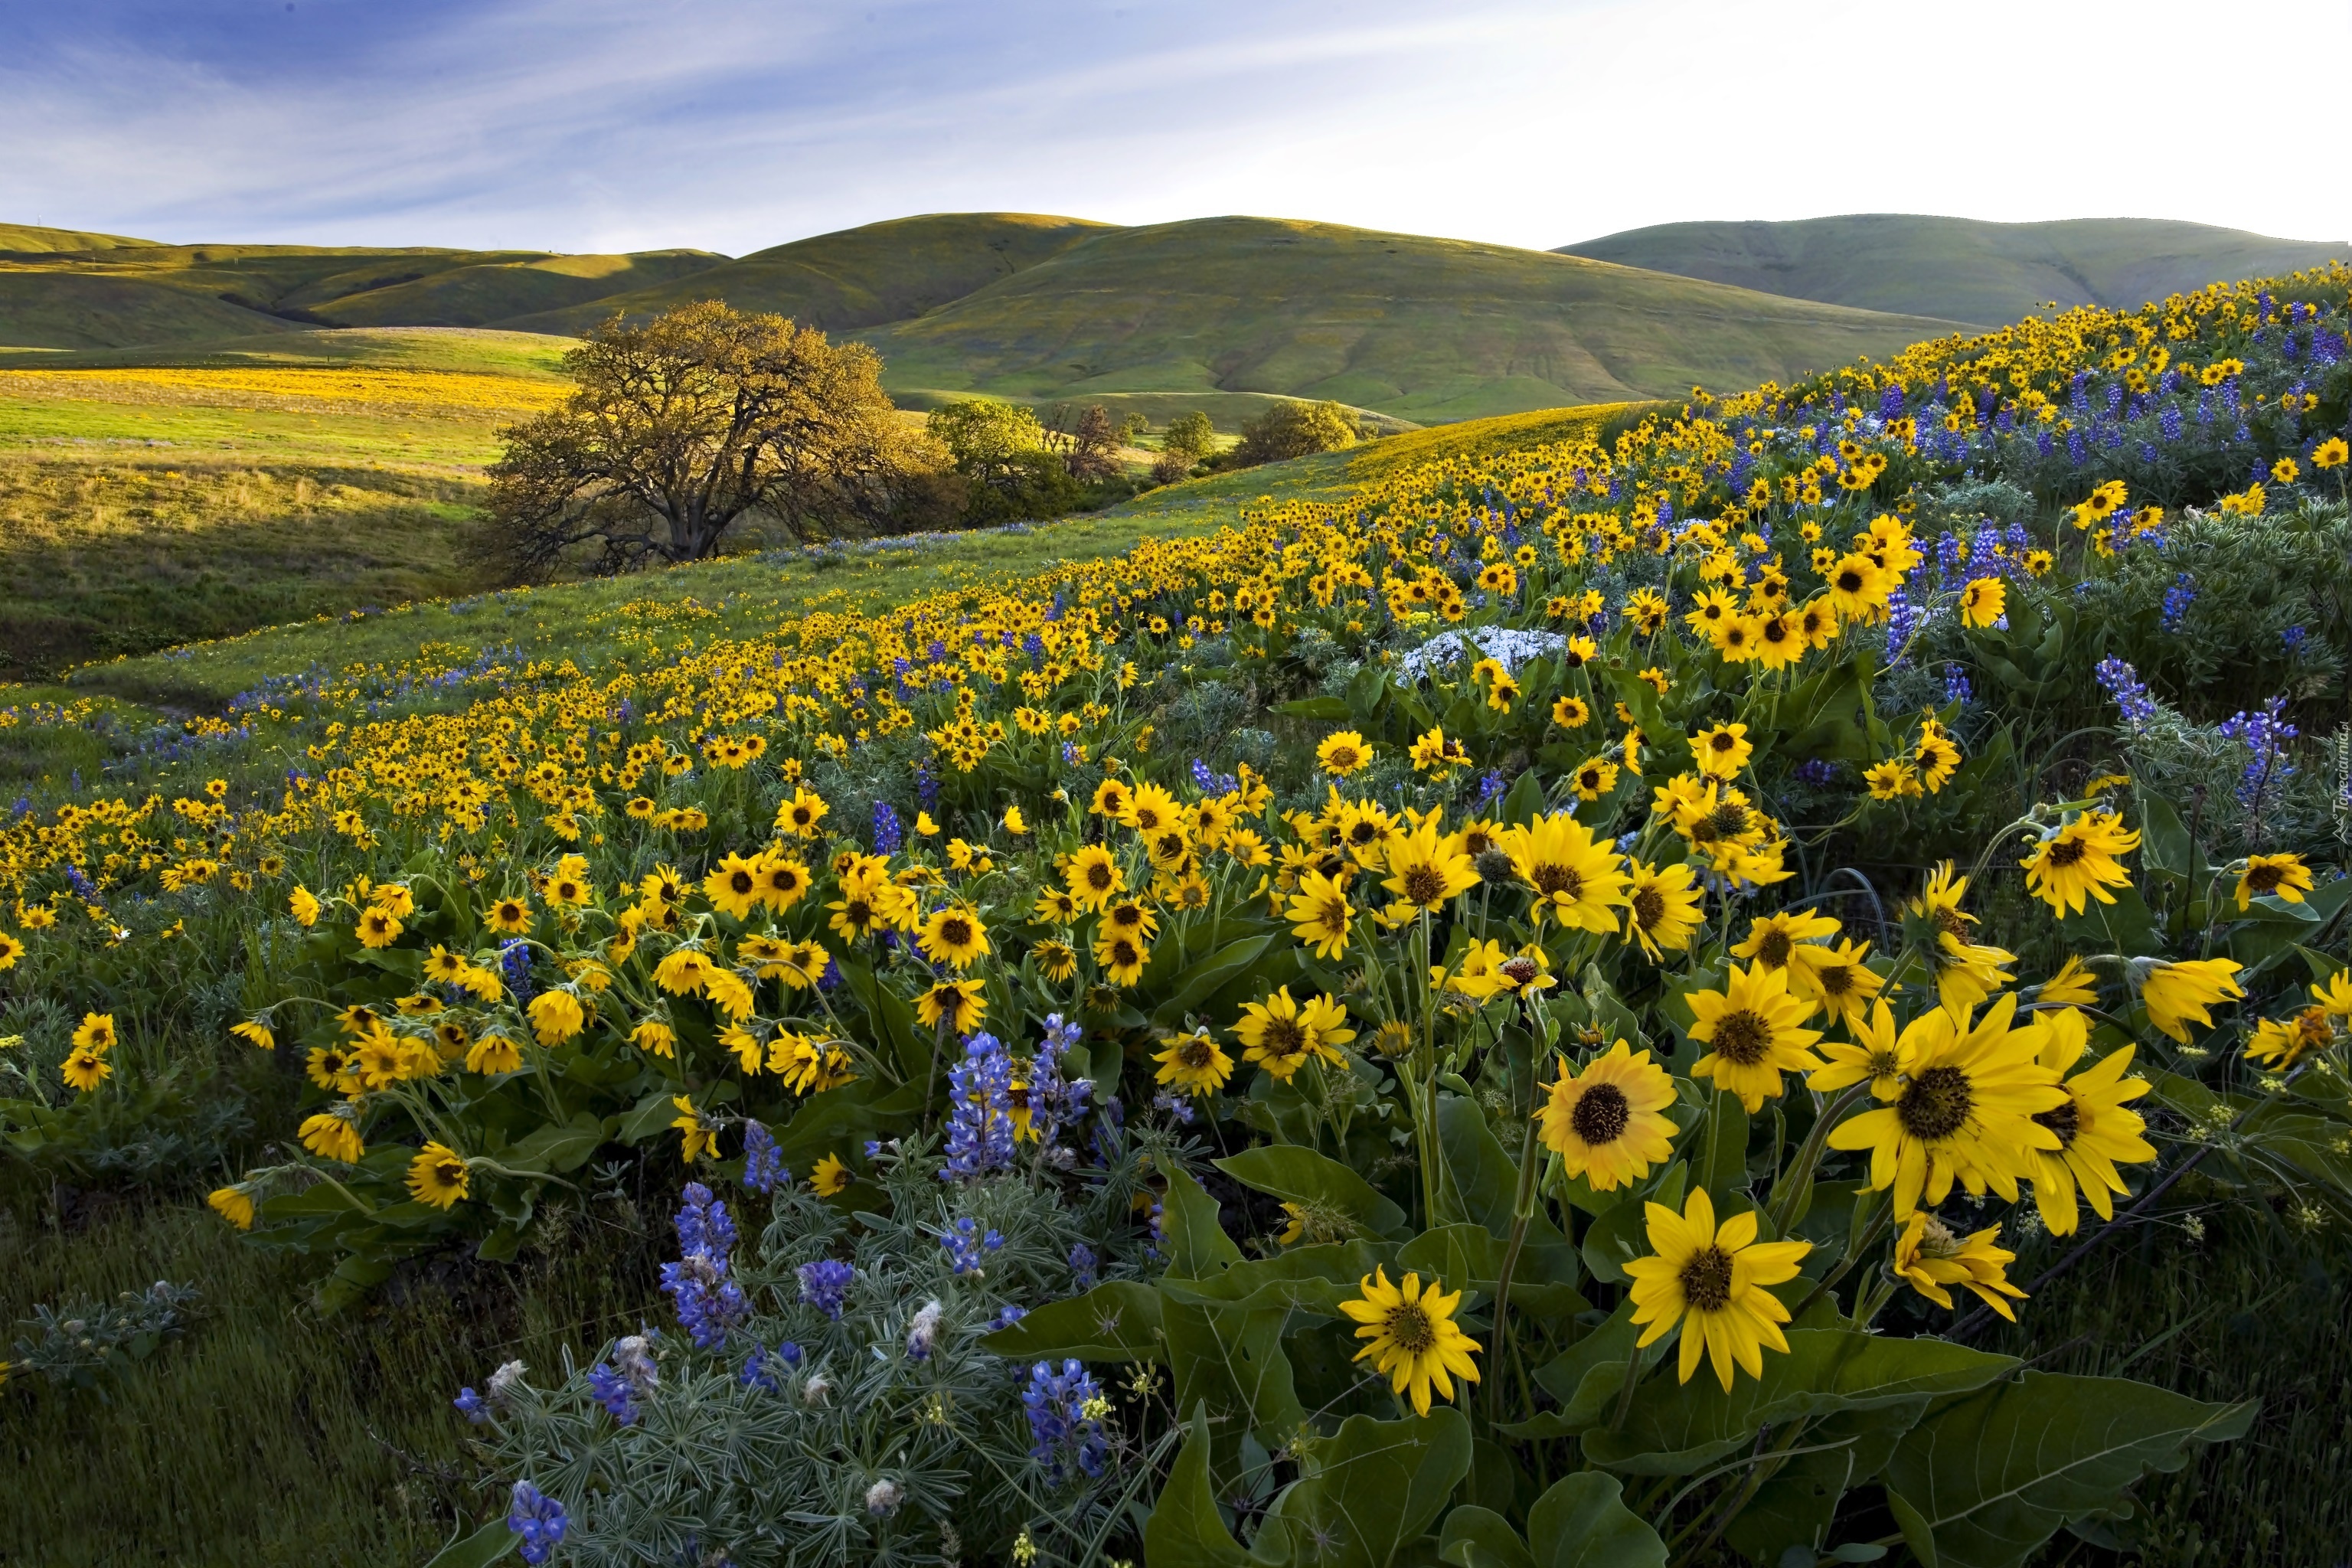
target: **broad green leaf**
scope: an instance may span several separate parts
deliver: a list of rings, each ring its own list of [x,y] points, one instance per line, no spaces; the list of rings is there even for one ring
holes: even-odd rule
[[[1932,1401],[1925,1397],[1872,1408],[1835,1413],[1804,1427],[1796,1446],[1818,1451],[1795,1454],[1757,1490],[1726,1531],[1726,1540],[1758,1563],[1774,1563],[1791,1546],[1804,1547],[1809,1563],[1821,1552],[1843,1496],[1874,1477],[1897,1440],[1918,1420]]]
[[[1581,1247],[1585,1266],[1595,1278],[1609,1283],[1625,1283],[1622,1264],[1651,1254],[1646,1221],[1646,1203],[1654,1202],[1677,1213],[1683,1208],[1688,1184],[1689,1167],[1679,1159],[1666,1170],[1654,1188],[1619,1194],[1619,1202],[1588,1226]]]
[[[1442,1152],[1465,1219],[1480,1225],[1499,1239],[1511,1231],[1518,1172],[1516,1163],[1495,1137],[1478,1103],[1459,1095],[1441,1095],[1436,1109]],[[1538,1209],[1531,1219],[1527,1234],[1530,1245],[1565,1244],[1556,1224]]]
[[[1264,1145],[1212,1163],[1220,1170],[1250,1187],[1300,1205],[1345,1215],[1371,1236],[1389,1235],[1402,1226],[1407,1217],[1402,1208],[1376,1191],[1356,1170],[1313,1150],[1295,1145]]]
[[[423,1568],[483,1568],[507,1556],[521,1538],[509,1528],[502,1516],[450,1542],[428,1560]]]
[[[876,1135],[899,1131],[921,1115],[924,1091],[919,1082],[891,1086],[877,1079],[864,1079],[807,1098],[783,1128],[772,1131],[779,1155],[790,1164],[804,1168],[827,1153],[840,1155]]]
[[[1258,1309],[1285,1307],[1328,1317],[1339,1316],[1338,1301],[1360,1295],[1360,1281],[1376,1268],[1391,1265],[1391,1246],[1358,1239],[1346,1242],[1290,1247],[1270,1259],[1243,1261],[1199,1280],[1163,1277],[1159,1288],[1169,1300],[1192,1305],[1214,1305]]]
[[[1643,1383],[1622,1428],[1585,1432],[1583,1450],[1593,1462],[1634,1475],[1691,1475],[1751,1443],[1759,1426],[1976,1390],[2016,1366],[2015,1360],[1928,1338],[1897,1340],[1850,1330],[1790,1330],[1788,1354],[1765,1349],[1760,1379],[1736,1369],[1731,1391],[1724,1392],[1709,1363],[1703,1359],[1688,1383],[1676,1382],[1672,1367],[1661,1365]]]
[[[1039,1307],[1013,1323],[987,1336],[982,1343],[992,1353],[1018,1361],[1075,1357],[1081,1360],[1117,1362],[1165,1360],[1160,1334],[1161,1294],[1150,1285],[1131,1280],[1105,1281],[1081,1295]]]
[[[604,1121],[583,1110],[564,1125],[544,1125],[512,1146],[499,1157],[499,1163],[521,1173],[567,1173],[586,1163],[605,1142],[607,1134]]]
[[[1719,1090],[1715,1093],[1699,1137],[1687,1148],[1694,1165],[1693,1181],[1717,1195],[1745,1187],[1749,1119],[1738,1095]]]
[[[1569,1475],[1552,1486],[1535,1503],[1529,1511],[1529,1539],[1535,1545],[1536,1568],[1664,1568],[1666,1547],[1649,1524],[1624,1506],[1618,1479],[1592,1470]]]
[[[2234,1439],[2247,1432],[2256,1404],[2211,1405],[2130,1380],[2028,1373],[2018,1381],[1992,1386],[1933,1410],[1895,1446],[1884,1476],[1907,1542],[1923,1560],[1945,1568],[2017,1568],[2068,1521],[2115,1515],[2126,1505],[2125,1490],[2150,1469],[2175,1470],[2186,1463],[2192,1445]]]
[[[1501,802],[1495,819],[1501,823],[1523,825],[1529,824],[1545,813],[1548,804],[1543,785],[1536,771],[1531,769],[1522,773]]]
[[[1472,1442],[1468,1420],[1451,1405],[1433,1406],[1429,1415],[1382,1422],[1360,1414],[1348,1418],[1334,1436],[1316,1440],[1302,1458],[1307,1472],[1280,1496],[1261,1527],[1254,1555],[1322,1568],[1390,1568],[1428,1530],[1469,1468]]]
[[[1178,1279],[1204,1278],[1242,1259],[1240,1248],[1220,1226],[1219,1206],[1188,1173],[1179,1167],[1171,1170],[1162,1201],[1162,1226],[1167,1240],[1168,1275]]]
[[[1244,973],[1264,954],[1274,940],[1269,932],[1234,942],[1185,969],[1173,982],[1174,989],[1151,1015],[1152,1025],[1162,1029],[1178,1029],[1188,1012],[1196,1010],[1220,989]]]
[[[1187,1436],[1143,1530],[1146,1559],[1157,1568],[1245,1568],[1251,1558],[1233,1538],[1218,1510],[1211,1482],[1208,1419],[1204,1406],[1196,1405],[1188,1423]]]
[[[1297,1395],[1293,1370],[1282,1343],[1289,1310],[1194,1306],[1162,1300],[1161,1323],[1177,1408],[1190,1408],[1205,1402],[1212,1420],[1212,1463],[1221,1479],[1234,1477],[1242,1436],[1255,1433],[1270,1450],[1287,1446],[1306,1422],[1306,1414]]]
[[[1503,1516],[1481,1506],[1466,1505],[1451,1510],[1445,1517],[1439,1550],[1440,1560],[1453,1568],[1537,1568],[1527,1544]]]

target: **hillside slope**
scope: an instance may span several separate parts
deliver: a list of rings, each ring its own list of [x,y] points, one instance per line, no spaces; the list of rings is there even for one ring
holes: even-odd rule
[[[416,279],[335,297],[311,307],[312,313],[342,326],[479,327],[517,316],[588,304],[613,295],[675,282],[724,265],[726,257],[695,249],[626,254],[558,255],[456,267]]]
[[[2294,241],[2194,224],[2143,219],[2089,219],[2020,224],[1911,215],[1868,214],[1787,222],[1690,222],[1643,227],[1559,247],[1560,252],[1795,298],[1986,324],[2006,322],[2034,312],[2046,301],[2126,308],[2228,278],[2284,273],[2352,253],[2346,244]]]
[[[220,299],[161,286],[139,278],[0,268],[0,346],[55,350],[105,349],[141,343],[184,343],[293,330],[294,324]]]
[[[158,242],[100,233],[51,228],[36,226],[0,224],[0,254],[36,255],[98,250],[123,247],[148,247]]]
[[[194,342],[312,326],[479,326],[496,319],[679,279],[725,261],[714,253],[679,249],[628,255],[561,256],[542,251],[473,251],[261,246],[165,246],[133,240],[73,249],[13,252],[0,259],[0,347],[93,349]],[[58,235],[64,231],[0,230],[0,240],[10,235]]]
[[[760,251],[679,280],[598,299],[593,302],[499,321],[501,327],[577,335],[617,310],[635,315],[656,313],[688,300],[719,299],[741,310],[776,311],[836,334],[911,318],[1034,266],[1111,227],[1092,221],[1037,215],[979,213],[917,216],[823,235]]]
[[[1950,331],[1951,322],[1819,305],[1540,251],[1281,220],[1225,217],[1108,231],[919,319],[858,333],[883,353],[894,393],[983,393],[1032,402],[1124,393],[1200,395],[1242,392],[1332,399],[1423,423],[1582,403],[1679,395],[1696,382],[1722,386],[1790,376]]]

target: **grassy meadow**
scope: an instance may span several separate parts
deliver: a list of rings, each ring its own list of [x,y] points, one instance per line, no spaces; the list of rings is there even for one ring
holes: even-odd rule
[[[662,669],[721,639],[754,639],[814,611],[878,612],[1124,554],[1142,540],[1205,537],[1272,503],[1333,503],[1422,468],[1473,491],[1520,448],[1612,439],[1689,367],[1626,310],[1604,353],[1549,337],[1532,355],[1543,374],[1462,382],[1423,352],[1444,337],[1454,303],[1371,322],[1345,342],[1261,320],[1265,374],[1437,419],[1496,405],[1515,411],[1399,432],[1359,447],[1187,481],[1060,522],[799,549],[748,536],[727,559],[633,578],[481,592],[461,549],[499,426],[560,396],[559,339],[488,331],[278,331],[173,353],[110,350],[0,356],[0,789],[51,795],[69,770],[125,795],[194,787],[155,744],[270,683],[498,661],[603,676]],[[509,1359],[556,1383],[570,1353],[667,1310],[656,1292],[681,1173],[671,1162],[586,1168],[571,1194],[541,1205],[516,1264],[488,1264],[447,1247],[334,1317],[305,1304],[317,1268],[251,1247],[192,1199],[213,1176],[173,1170],[92,1184],[0,1181],[0,1323],[171,1279],[200,1292],[191,1328],[121,1377],[60,1392],[27,1378],[0,1395],[0,1564],[411,1568],[501,1509],[502,1486],[448,1406],[453,1392]],[[2316,1564],[2352,1528],[2339,1476],[2352,1365],[2339,1326],[2352,1308],[2342,1231],[2295,1236],[2268,1210],[2215,1197],[2209,1209],[2178,1208],[2033,1297],[2026,1323],[1981,1341],[2047,1372],[2137,1377],[2204,1400],[2261,1399],[2261,1426],[2139,1487],[2138,1547],[2091,1522],[2032,1558],[2042,1568],[2234,1568],[2242,1563]],[[904,329],[907,375],[928,375],[918,344],[989,331],[988,304],[1125,235],[1039,229],[1036,256]],[[301,1091],[296,1065],[183,1028],[167,1068],[184,1080],[233,1085],[256,1121],[282,1121]],[[1152,325],[1101,350],[1166,370],[1166,389],[1071,398],[1164,412],[1242,394],[1186,388],[1244,371],[1166,357],[1182,322],[1140,311]],[[1768,376],[1801,360],[1808,321],[1862,342],[1873,322],[1797,311],[1769,319],[1729,349]],[[235,799],[256,797],[299,758],[257,745],[224,749],[217,766]],[[983,382],[1058,398],[1058,370],[1010,346]],[[159,1003],[177,1019],[246,1011],[235,989]],[[37,725],[18,717],[47,702],[110,716],[110,724]],[[1692,337],[1726,330],[1706,295],[1674,304]],[[1493,324],[1465,335],[1501,365],[1528,346]],[[2015,1277],[2028,1280],[2064,1245],[2030,1232]],[[1599,400],[1518,412],[1514,400],[1566,396],[1573,385]],[[191,976],[235,969],[226,950],[185,958]],[[213,1140],[259,1159],[249,1124]],[[448,287],[507,287],[447,268]],[[442,700],[422,686],[400,700],[420,711]]]
[[[565,388],[554,363],[565,343],[534,335],[409,332],[300,333],[215,345],[191,355],[55,355],[0,357],[0,680],[49,679],[72,666],[287,622],[463,592],[472,583],[458,556],[499,426],[550,405]]]

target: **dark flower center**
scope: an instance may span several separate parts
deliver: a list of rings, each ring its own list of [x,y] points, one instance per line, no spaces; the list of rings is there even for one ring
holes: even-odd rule
[[[1401,1349],[1411,1354],[1420,1354],[1431,1349],[1436,1342],[1434,1326],[1425,1311],[1416,1304],[1404,1304],[1391,1310],[1386,1325],[1390,1338]]]
[[[2284,872],[2283,868],[2270,865],[2258,865],[2249,869],[2244,877],[2248,886],[2259,893],[2267,894],[2275,890],[2284,881]]]
[[[1772,1043],[1773,1032],[1769,1022],[1754,1012],[1743,1009],[1723,1016],[1718,1021],[1712,1043],[1717,1055],[1738,1066],[1745,1067],[1756,1065],[1767,1058]]]
[[[941,941],[949,946],[962,946],[971,940],[971,929],[969,923],[961,918],[951,918],[942,922],[940,929]]]
[[[1758,957],[1770,968],[1779,969],[1787,966],[1792,952],[1794,943],[1784,929],[1773,928],[1765,933],[1759,946]]]
[[[1853,971],[1849,965],[1831,965],[1816,971],[1816,981],[1826,996],[1838,997],[1849,994],[1854,988]]]
[[[1200,1069],[1207,1068],[1213,1061],[1213,1044],[1203,1037],[1192,1036],[1184,1041],[1179,1052],[1179,1061],[1188,1068]]]
[[[1644,886],[1636,892],[1632,900],[1632,908],[1636,923],[1643,931],[1654,930],[1664,919],[1666,909],[1666,901],[1664,894],[1654,886]]]
[[[1596,1146],[1611,1143],[1622,1136],[1630,1122],[1631,1106],[1622,1089],[1611,1083],[1600,1083],[1588,1088],[1570,1113],[1570,1127],[1586,1144]]]
[[[1534,868],[1530,879],[1533,885],[1548,898],[1557,896],[1564,902],[1573,903],[1580,900],[1582,882],[1580,875],[1572,868],[1550,864],[1540,864]]]
[[[1443,900],[1446,892],[1446,879],[1435,867],[1423,863],[1411,868],[1403,877],[1405,900],[1412,903],[1425,905],[1434,904]]]
[[[2063,838],[2051,845],[2047,856],[2049,865],[2062,868],[2074,866],[2084,859],[2087,852],[2086,847],[2079,840]]]
[[[1695,1253],[1680,1271],[1678,1278],[1687,1305],[1693,1310],[1705,1312],[1721,1311],[1732,1300],[1733,1260],[1730,1255],[1718,1246],[1710,1245]]]
[[[757,885],[755,878],[748,870],[737,870],[730,877],[730,885],[733,892],[739,895],[743,895],[751,892]]]
[[[2071,1096],[2065,1102],[2048,1110],[2033,1113],[2031,1120],[2058,1134],[2063,1148],[2071,1147],[2081,1129],[2081,1111],[2079,1104]]]
[[[1307,1032],[1296,1019],[1276,1017],[1269,1020],[1263,1036],[1265,1047],[1276,1056],[1290,1056],[1303,1051],[1307,1046]]]
[[[1906,1133],[1924,1142],[1937,1142],[1954,1136],[1967,1121],[1973,1105],[1973,1089],[1967,1072],[1958,1068],[1946,1066],[1928,1068],[1913,1079],[1895,1105],[1899,1121]]]

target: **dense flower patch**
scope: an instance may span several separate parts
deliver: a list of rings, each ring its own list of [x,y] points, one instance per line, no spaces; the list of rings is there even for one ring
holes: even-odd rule
[[[540,1205],[620,1145],[689,1169],[668,1331],[626,1337],[552,1391],[511,1373],[464,1403],[518,1479],[511,1524],[532,1560],[719,1552],[738,1563],[949,1559],[1382,1562],[1433,1533],[1450,1562],[1519,1562],[1574,1521],[1639,1562],[1865,1548],[1890,1530],[1937,1562],[2003,1563],[2250,1416],[2131,1383],[2043,1375],[1967,1346],[1956,1313],[2030,1311],[2018,1248],[2105,1224],[2183,1173],[2317,1226],[2347,1186],[2345,758],[2315,742],[2343,710],[2345,491],[2347,277],[2340,269],[2111,312],[2084,309],[1654,417],[1619,435],[1406,470],[1341,503],[1270,506],[1238,529],[864,616],[819,613],[750,639],[630,643],[606,666],[499,664],[467,649],[255,700],[237,739],[287,762],[277,799],[239,812],[227,785],[22,811],[0,837],[15,910],[0,952],[85,1016],[20,1057],[11,1139],[28,1157],[68,1159],[131,1092],[108,993],[153,981],[194,921],[244,932],[240,1036],[308,1085],[278,1157],[228,1173],[211,1205],[260,1243],[318,1253],[345,1295],[439,1247],[513,1255]],[[769,1218],[749,1244],[712,1184],[740,1184]]]

